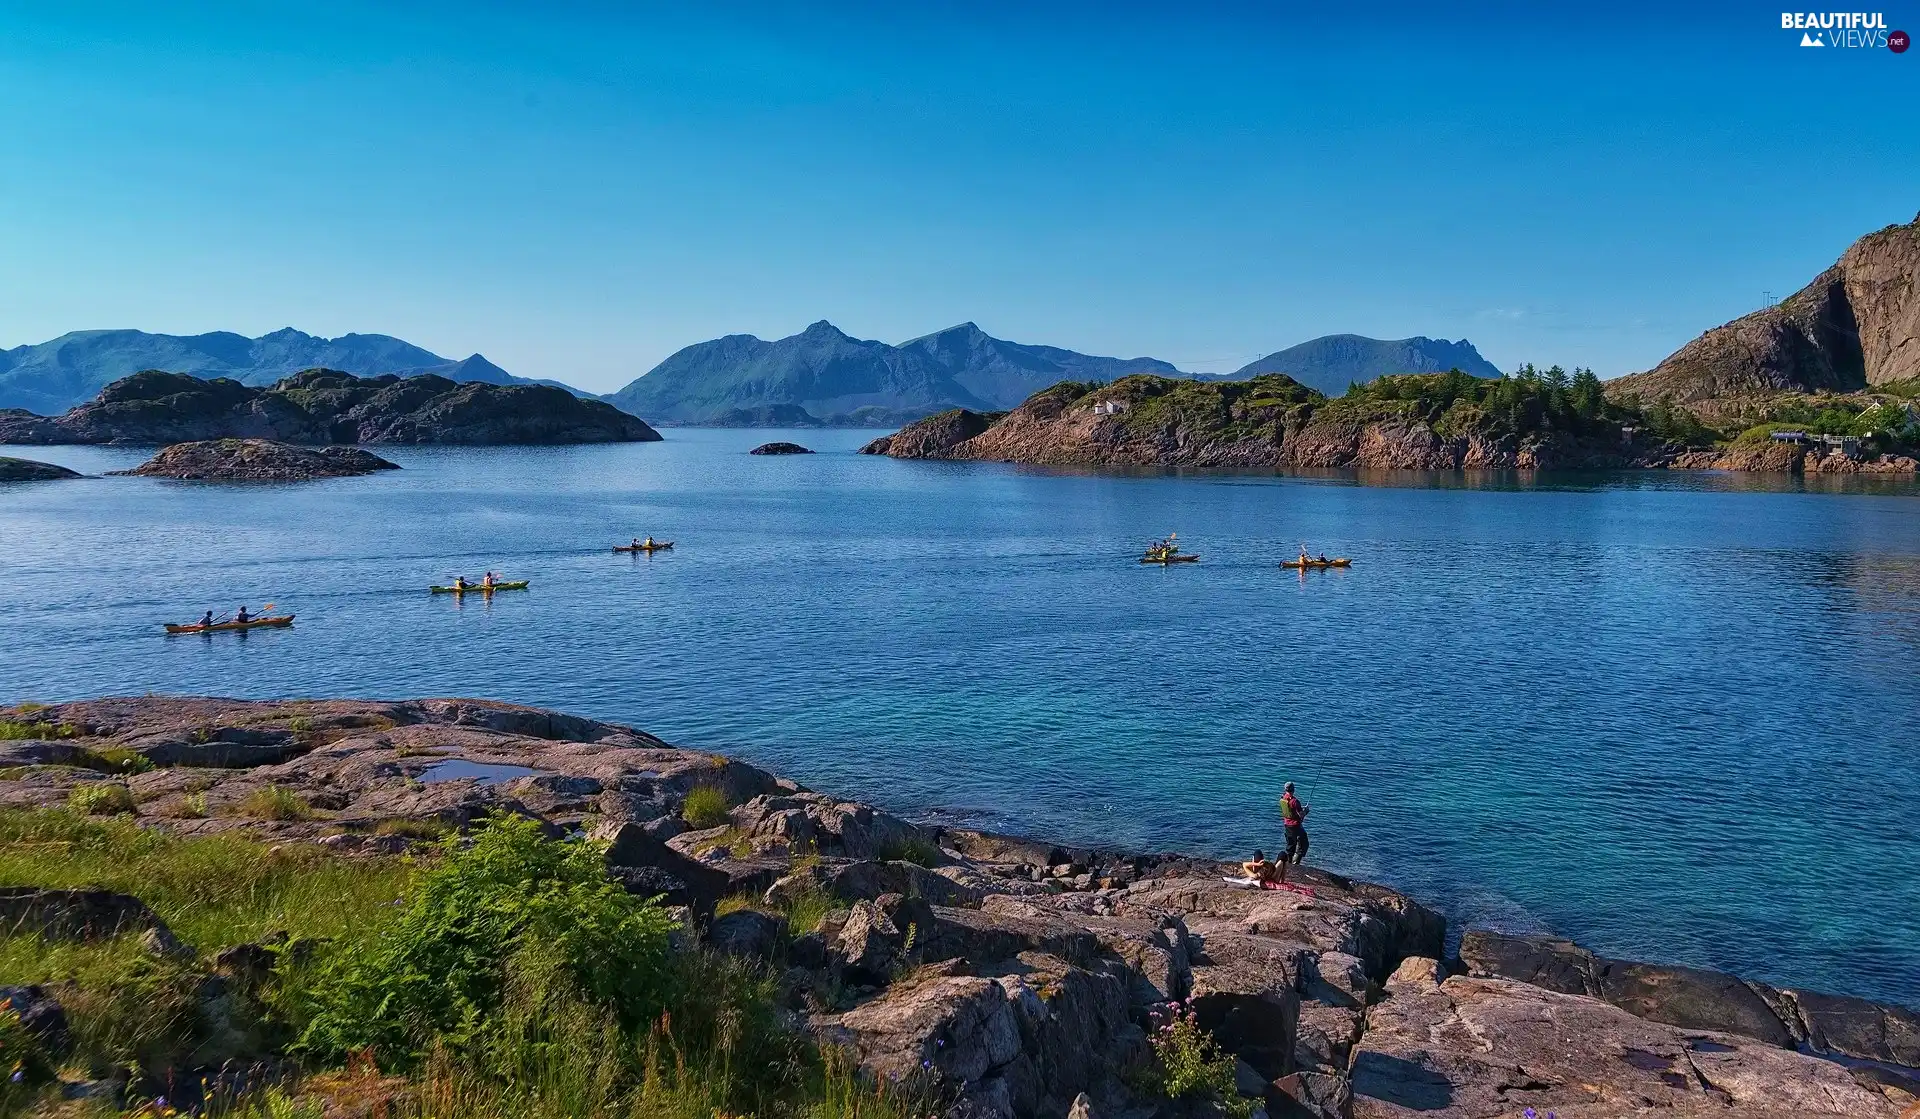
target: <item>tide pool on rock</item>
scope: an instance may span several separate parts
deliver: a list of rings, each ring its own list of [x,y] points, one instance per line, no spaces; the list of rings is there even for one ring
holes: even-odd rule
[[[674,430],[666,443],[535,449],[379,448],[406,469],[303,487],[205,487],[137,477],[0,490],[9,641],[0,647],[4,699],[45,702],[108,693],[489,695],[643,727],[688,747],[725,753],[905,816],[1144,850],[1183,850],[1236,859],[1279,845],[1278,782],[1294,778],[1313,809],[1313,864],[1435,901],[1455,923],[1568,936],[1607,958],[1707,967],[1774,985],[1920,1005],[1920,884],[1907,874],[1920,738],[1920,543],[1914,485],[1867,478],[1613,475],[1364,475],[1057,471],[856,456],[868,433]],[[162,639],[155,624],[265,600],[300,616],[296,629],[207,642]],[[424,587],[488,569],[535,581],[530,596],[429,596]],[[138,449],[45,447],[34,455],[93,475],[138,464]],[[1144,542],[1173,529],[1206,561],[1175,572],[1135,563]],[[606,549],[640,531],[681,542],[674,562],[635,563]],[[1301,547],[1355,558],[1353,571],[1301,577],[1275,568]],[[804,441],[817,455],[773,461],[744,452],[774,437]]]

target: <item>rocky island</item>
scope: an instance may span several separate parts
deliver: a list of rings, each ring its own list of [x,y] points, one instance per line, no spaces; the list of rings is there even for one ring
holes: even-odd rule
[[[399,468],[397,464],[356,447],[332,445],[310,448],[258,439],[221,439],[171,445],[135,469],[114,473],[188,480],[227,481],[291,481],[357,476]]]
[[[222,439],[261,439],[294,444],[549,444],[657,441],[661,436],[643,421],[601,401],[580,398],[564,389],[544,385],[460,383],[436,375],[360,377],[332,370],[310,370],[258,389],[224,377],[212,379],[148,370],[109,384],[95,399],[54,418],[15,409],[0,410],[0,444],[165,444]]]
[[[38,461],[8,457],[0,457],[0,482],[52,480],[82,477],[78,472],[53,464]]]
[[[1479,1119],[1522,1115],[1912,1119],[1920,1105],[1920,1014],[1843,997],[1771,987],[1712,972],[1604,959],[1564,942],[1468,930],[1454,953],[1440,915],[1394,890],[1310,869],[1297,876],[1308,892],[1240,890],[1209,860],[1068,846],[914,822],[622,726],[477,699],[258,702],[151,697],[0,708],[0,830],[7,844],[0,901],[11,972],[0,1036],[23,1075],[5,1090],[134,1102],[168,1090],[176,1107],[221,1091],[262,1091],[319,1115],[417,1114],[458,1091],[472,1114],[533,1114],[523,1062],[586,1076],[609,1114],[855,1114],[809,1108],[860,1097],[860,1115],[893,1117],[1288,1116]],[[101,959],[81,972],[57,960]]]
[[[1108,382],[1063,380],[1004,413],[951,408],[867,445],[868,454],[1050,465],[1412,469],[1513,468],[1670,468],[1791,472],[1914,474],[1920,463],[1920,224],[1920,219],[1863,236],[1831,268],[1784,302],[1709,331],[1649,371],[1603,383],[1589,371],[1524,368],[1509,376],[1479,376],[1460,371],[1381,376],[1329,397],[1280,372],[1260,372],[1246,380],[1216,382],[1139,373]]]
[[[783,441],[775,441],[755,447],[749,453],[753,455],[780,455],[813,454],[811,450],[795,443]]]

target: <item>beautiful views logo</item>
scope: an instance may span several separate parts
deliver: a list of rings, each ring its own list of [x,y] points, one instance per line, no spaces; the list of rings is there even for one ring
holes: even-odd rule
[[[1786,12],[1781,15],[1783,29],[1802,31],[1800,47],[1886,48],[1902,54],[1911,42],[1905,31],[1889,30],[1883,13],[1841,12],[1812,13],[1808,12]]]

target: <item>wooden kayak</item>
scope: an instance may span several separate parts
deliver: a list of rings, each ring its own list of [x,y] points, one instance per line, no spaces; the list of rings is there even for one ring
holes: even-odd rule
[[[234,621],[218,622],[206,627],[197,623],[185,625],[166,624],[165,629],[170,634],[202,633],[220,631],[243,630],[265,627],[288,627],[294,622],[294,614],[249,619],[245,622]]]
[[[1184,563],[1197,562],[1201,557],[1197,554],[1177,553],[1172,555],[1158,556],[1144,556],[1138,561],[1143,564],[1157,564],[1163,566],[1178,563]]]
[[[1279,566],[1283,568],[1300,570],[1338,568],[1346,568],[1351,566],[1350,558],[1341,557],[1330,559],[1324,561],[1311,559],[1304,561],[1296,559],[1282,562]]]
[[[618,546],[613,547],[613,552],[620,553],[649,552],[672,549],[675,544],[671,541],[657,542],[651,545],[645,544]]]
[[[496,582],[490,587],[485,587],[477,583],[470,584],[464,587],[435,585],[430,587],[431,593],[440,594],[488,593],[495,591],[528,589],[529,580],[506,582]]]

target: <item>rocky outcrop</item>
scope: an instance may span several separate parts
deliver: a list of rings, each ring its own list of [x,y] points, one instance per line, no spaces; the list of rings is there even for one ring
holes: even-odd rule
[[[895,434],[871,441],[860,450],[862,454],[886,455],[898,458],[934,458],[945,457],[964,442],[986,431],[999,418],[999,414],[974,412],[966,409],[951,409],[912,423]]]
[[[1684,1119],[1795,1119],[1810,1116],[1898,1119],[1906,1106],[1899,1088],[1889,1093],[1865,1083],[1837,1064],[1735,1035],[1655,1024],[1593,998],[1561,994],[1516,981],[1458,976],[1440,979],[1437,963],[1411,960],[1388,979],[1381,999],[1367,1009],[1364,1032],[1352,1056],[1353,1119],[1492,1119],[1531,1112],[1580,1119],[1649,1113]]]
[[[1154,1028],[1172,1012],[1190,1016],[1234,1063],[1236,1091],[1274,1116],[1511,1116],[1530,1105],[1566,1116],[1612,1116],[1650,1107],[1675,1116],[1898,1115],[1920,1089],[1894,1066],[1914,1060],[1911,1014],[1678,969],[1603,961],[1568,944],[1470,936],[1461,951],[1475,969],[1528,977],[1443,976],[1444,920],[1391,889],[1301,867],[1292,877],[1307,891],[1237,889],[1211,860],[1084,849],[969,830],[923,826],[711,754],[679,749],[630,728],[515,705],[469,700],[252,702],[128,697],[0,712],[47,737],[0,741],[0,806],[63,805],[81,784],[124,780],[141,823],[192,835],[242,829],[283,843],[312,842],[344,856],[397,852],[501,812],[536,819],[549,834],[599,842],[611,877],[632,892],[684,908],[680,941],[766,967],[795,1025],[846,1051],[867,1074],[919,1084],[951,1119],[1049,1119],[1066,1113],[1188,1119],[1207,1105],[1159,1098],[1146,1078]],[[90,937],[146,929],[154,952],[172,952],[135,898],[30,889],[0,892],[0,916],[22,929]],[[215,960],[217,974],[238,985],[270,956],[245,945]],[[1885,1062],[1861,1070],[1793,1050],[1794,1045]],[[268,788],[277,810],[256,808]]]
[[[261,389],[223,378],[208,379],[149,370],[109,384],[95,399],[56,418],[15,410],[0,411],[0,443],[166,444],[231,438],[260,439],[299,444],[432,443],[459,444],[550,444],[649,441],[661,438],[646,423],[601,401],[584,399],[552,386],[460,383],[436,375],[361,377],[330,370],[309,370]]]
[[[1460,945],[1460,959],[1471,975],[1512,979],[1560,992],[1595,997],[1648,1020],[1684,1028],[1737,1034],[1782,1047],[1800,1046],[1853,1058],[1920,1068],[1920,1014],[1850,998],[1775,988],[1715,971],[1608,959],[1565,940],[1541,937],[1516,937],[1483,930],[1469,930]]]
[[[1920,377],[1920,291],[1914,280],[1920,269],[1920,217],[1911,223],[1886,227],[1855,242],[1834,265],[1788,299],[1706,332],[1647,372],[1610,381],[1606,391],[1617,398],[1632,395],[1649,402],[1664,397],[1686,404],[1784,391],[1851,391]]]
[[[82,477],[78,472],[53,464],[30,460],[0,456],[0,482],[11,482],[68,479]]]
[[[281,482],[357,476],[400,468],[397,464],[353,446],[303,447],[257,439],[222,439],[172,445],[132,470],[115,473],[188,480]]]
[[[1388,408],[1329,401],[1287,377],[1271,373],[1245,382],[1196,382],[1137,375],[1103,386],[1069,383],[1053,386],[1003,416],[957,410],[928,418],[867,445],[861,453],[898,457],[1120,467],[1459,469],[1605,468],[1656,465],[1663,461],[1663,448],[1630,442],[1579,441],[1564,434],[1522,436],[1472,433],[1445,435],[1417,416]]]
[[[755,455],[781,455],[812,454],[811,450],[795,443],[780,441],[776,441],[760,445],[748,453]]]

